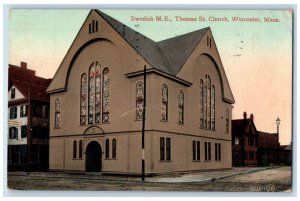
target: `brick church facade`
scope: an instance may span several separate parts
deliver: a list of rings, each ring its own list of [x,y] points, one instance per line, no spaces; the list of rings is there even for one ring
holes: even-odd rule
[[[141,134],[143,114],[143,103],[146,98],[145,154],[145,171],[147,175],[175,172],[220,169],[232,168],[231,147],[231,128],[232,106],[234,99],[210,28],[206,28],[162,41],[156,42],[98,10],[91,10],[59,67],[47,91],[50,96],[50,142],[49,169],[53,171],[96,171],[109,174],[140,174],[142,153],[141,148]],[[143,69],[146,65],[147,90],[144,94]]]

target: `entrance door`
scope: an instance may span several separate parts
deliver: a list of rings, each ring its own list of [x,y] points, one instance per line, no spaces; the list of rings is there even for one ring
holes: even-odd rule
[[[86,172],[100,172],[102,167],[102,151],[101,147],[99,143],[95,141],[91,141],[87,146],[86,151]]]

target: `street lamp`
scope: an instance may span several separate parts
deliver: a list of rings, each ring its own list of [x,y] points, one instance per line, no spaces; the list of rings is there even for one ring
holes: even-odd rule
[[[278,116],[276,120],[277,130],[277,135],[278,139],[277,144],[277,163],[279,166],[279,147],[280,149],[279,142],[279,128],[281,120],[280,120]]]

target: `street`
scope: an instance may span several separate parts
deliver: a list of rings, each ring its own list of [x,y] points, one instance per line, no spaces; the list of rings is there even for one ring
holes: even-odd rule
[[[291,189],[291,167],[286,166],[282,167],[260,170],[256,170],[252,172],[247,172],[223,178],[214,179],[204,182],[167,182],[166,179],[162,182],[156,178],[150,179],[150,178],[143,183],[139,181],[139,178],[127,179],[129,178],[112,177],[104,178],[106,177],[95,178],[95,176],[82,174],[81,175],[60,174],[56,176],[52,174],[43,173],[39,177],[39,173],[31,174],[27,175],[23,174],[18,175],[13,173],[9,173],[8,178],[8,187],[12,189],[21,190],[81,190],[104,191],[167,191],[204,192],[212,191],[225,192],[279,192],[286,191]]]

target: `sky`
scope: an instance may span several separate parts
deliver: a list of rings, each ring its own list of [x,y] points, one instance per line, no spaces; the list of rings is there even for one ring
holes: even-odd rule
[[[276,133],[276,121],[277,117],[281,118],[280,131],[280,144],[289,144],[291,140],[292,90],[292,12],[287,10],[160,10],[101,10],[155,41],[158,41],[207,27],[211,28],[222,62],[236,102],[233,109],[233,119],[241,119],[245,110],[249,116],[252,112],[257,130],[272,133]],[[87,9],[11,9],[9,15],[9,63],[19,65],[21,60],[27,62],[29,68],[36,70],[37,75],[48,78],[52,78],[89,12]],[[155,21],[131,21],[132,16],[137,18],[144,17],[168,16],[172,21],[159,22]],[[234,22],[231,17],[250,18],[259,18],[260,22]],[[194,18],[204,17],[207,21],[176,21],[176,15],[185,18]],[[209,21],[209,17],[222,18],[226,17],[228,21]],[[264,22],[265,17],[275,18],[280,22]]]

